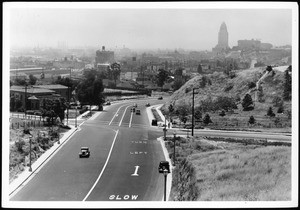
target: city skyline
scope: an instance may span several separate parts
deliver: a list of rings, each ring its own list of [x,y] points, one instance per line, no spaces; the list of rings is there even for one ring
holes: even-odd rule
[[[109,49],[122,48],[125,46],[131,49],[170,49],[179,48],[197,50],[211,50],[218,42],[218,34],[221,24],[225,22],[228,32],[228,41],[229,47],[237,46],[237,40],[252,39],[258,39],[265,43],[270,43],[275,46],[292,45],[292,8],[271,8],[265,7],[258,9],[235,8],[233,9],[210,9],[192,8],[130,8],[126,9],[93,7],[94,8],[76,8],[77,3],[72,3],[72,7],[63,7],[59,8],[47,7],[37,8],[19,6],[10,8],[8,14],[9,33],[8,31],[10,47],[57,47],[59,42],[65,42],[69,48],[80,46],[92,46],[99,47],[103,45]]]

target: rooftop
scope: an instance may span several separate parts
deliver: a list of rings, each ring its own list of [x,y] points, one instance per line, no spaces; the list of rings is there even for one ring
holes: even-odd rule
[[[26,92],[29,94],[44,93],[55,93],[55,91],[49,89],[39,88],[34,88],[34,87],[32,88],[28,87]],[[12,86],[10,89],[11,91],[20,92],[25,92],[25,87],[19,88],[21,87],[16,87]]]
[[[67,89],[68,87],[63,85],[57,84],[55,85],[36,85],[32,86],[35,88],[48,89]]]

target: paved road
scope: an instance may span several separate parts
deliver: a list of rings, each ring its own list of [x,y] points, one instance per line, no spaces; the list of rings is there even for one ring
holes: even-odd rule
[[[84,123],[71,139],[63,145],[61,149],[50,159],[34,177],[13,196],[10,200],[15,201],[149,201],[161,201],[163,197],[163,176],[158,173],[157,168],[160,160],[164,160],[164,156],[160,144],[156,139],[162,135],[162,130],[150,127],[145,107],[145,102],[149,102],[153,105],[165,102],[154,99],[149,99],[148,101],[142,100],[137,101],[138,106],[141,110],[141,116],[131,112],[132,102],[126,102],[111,105],[104,111],[99,114],[92,117]],[[195,135],[245,138],[273,139],[290,141],[291,137],[279,134],[274,135],[270,133],[236,132],[229,131],[195,130]],[[81,146],[88,146],[91,150],[91,158],[81,159],[77,156]],[[177,134],[186,134],[187,131],[177,130]],[[167,132],[168,136],[174,134],[172,129]]]
[[[94,200],[99,201],[126,201],[143,201],[147,200],[158,201],[162,200],[163,196],[163,178],[158,172],[157,168],[160,160],[164,160],[164,156],[160,144],[156,139],[161,135],[161,131],[150,129],[149,121],[146,115],[145,106],[146,101],[138,101],[137,103],[141,110],[141,116],[131,112],[132,102],[112,105],[99,115],[91,118],[81,125],[80,129],[45,165],[36,175],[11,198],[11,200],[28,201],[90,201]],[[81,159],[77,156],[81,146],[88,146],[91,150],[91,158]],[[155,99],[153,100],[148,100],[151,104],[162,102]]]

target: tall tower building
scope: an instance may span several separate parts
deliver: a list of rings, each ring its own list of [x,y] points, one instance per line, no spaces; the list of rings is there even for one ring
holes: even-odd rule
[[[213,51],[218,52],[225,51],[229,49],[230,49],[228,45],[228,34],[227,27],[224,21],[221,25],[218,35],[218,43],[214,49],[213,47]]]

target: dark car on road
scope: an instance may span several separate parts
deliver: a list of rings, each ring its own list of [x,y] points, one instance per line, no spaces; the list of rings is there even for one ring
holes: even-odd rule
[[[158,99],[158,100],[162,100],[163,98],[161,95]]]
[[[141,113],[139,109],[136,110],[136,115],[140,115]]]
[[[81,147],[81,151],[79,153],[79,158],[87,157],[87,159],[90,155],[90,151],[88,147]]]
[[[170,166],[168,161],[162,161],[159,163],[159,167],[158,170],[159,168],[159,173],[163,173],[165,169],[169,172],[167,173],[170,173]]]
[[[149,107],[150,105],[150,103],[146,103],[146,105],[144,106]]]

